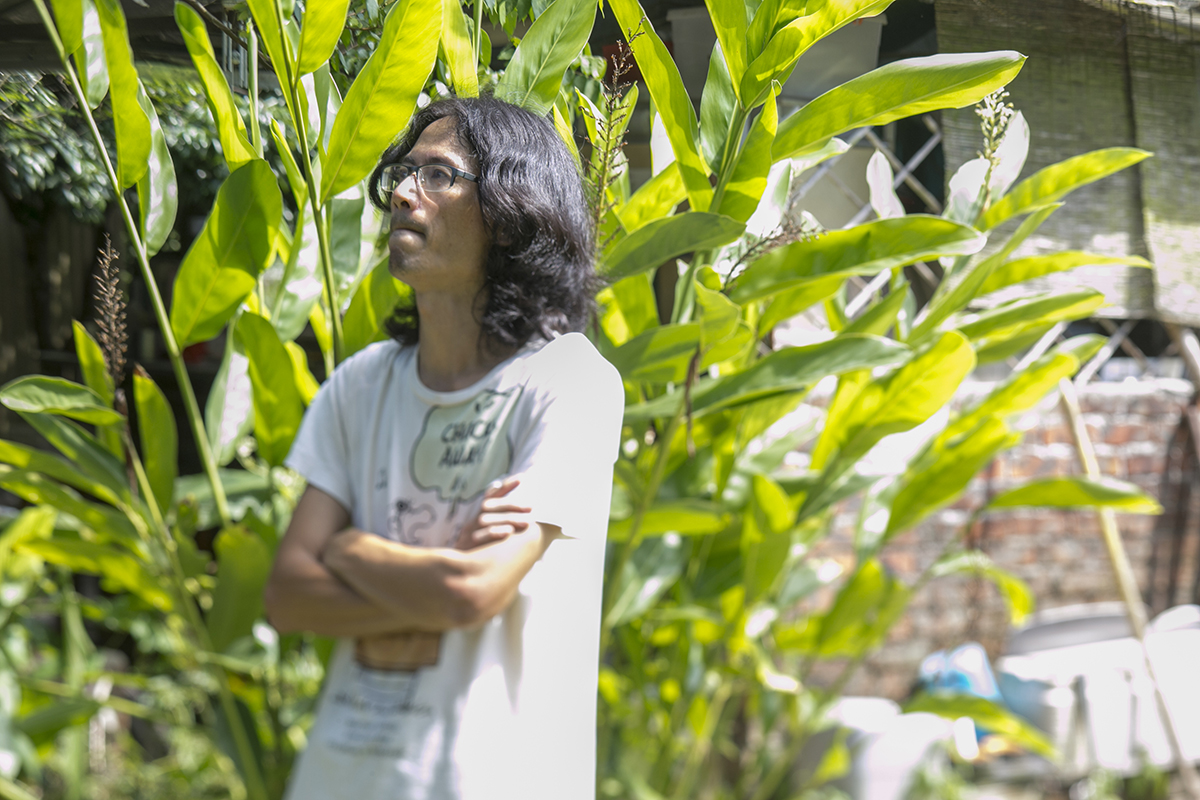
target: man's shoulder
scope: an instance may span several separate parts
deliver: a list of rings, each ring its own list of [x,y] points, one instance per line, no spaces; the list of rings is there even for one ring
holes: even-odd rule
[[[394,373],[394,368],[404,356],[406,349],[394,341],[388,340],[370,344],[347,358],[337,366],[322,387],[322,391],[328,390],[343,403],[375,395],[371,390],[378,387]]]
[[[567,389],[587,389],[619,387],[621,383],[619,374],[613,365],[604,358],[589,339],[582,334],[573,332],[558,336],[543,345],[529,357],[529,370],[530,382],[540,387]]]

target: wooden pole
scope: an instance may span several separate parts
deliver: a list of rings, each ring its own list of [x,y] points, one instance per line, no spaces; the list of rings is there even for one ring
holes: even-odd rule
[[[1153,686],[1159,711],[1185,794],[1192,800],[1200,800],[1200,778],[1194,766],[1183,754],[1176,725],[1162,694],[1145,642],[1146,613],[1133,570],[1119,533],[1113,508],[1099,508],[1101,530],[1119,592],[1124,603],[1131,629],[1141,648],[1147,672]],[[1101,476],[1093,447],[1084,424],[1074,384],[1064,377],[1059,383],[1062,407],[1071,429],[1079,457],[1087,477],[1095,479]]]

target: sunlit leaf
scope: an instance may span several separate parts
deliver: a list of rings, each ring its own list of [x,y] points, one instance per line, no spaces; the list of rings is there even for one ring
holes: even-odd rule
[[[781,123],[773,150],[774,160],[788,157],[815,143],[856,128],[881,125],[894,120],[944,108],[961,108],[978,102],[987,95],[1010,82],[1020,69],[1026,57],[1011,50],[986,53],[946,54],[896,61],[853,79],[821,95]]]
[[[579,55],[586,44],[595,19],[596,9],[593,0],[554,0],[544,12],[536,18],[521,41],[495,88],[496,97],[525,108],[540,116],[547,114],[559,92],[565,70]]]
[[[903,706],[904,713],[932,713],[951,720],[969,716],[979,726],[1001,735],[1039,755],[1054,760],[1057,756],[1055,749],[1043,733],[1024,720],[990,700],[971,695],[920,694]]]
[[[128,188],[136,184],[146,173],[152,145],[150,122],[138,101],[139,80],[133,61],[133,54],[129,41],[125,17],[119,0],[94,0],[101,26],[110,88],[112,115],[116,141],[118,182],[122,188]]]
[[[693,211],[655,220],[645,225],[618,242],[603,254],[598,271],[609,280],[616,280],[658,267],[690,252],[718,247],[734,241],[744,231],[744,224],[721,215]]]
[[[327,156],[323,163],[320,193],[322,203],[362,180],[375,166],[381,153],[408,124],[419,94],[434,65],[442,23],[442,0],[398,0],[388,12],[378,45],[348,91],[331,131]]]
[[[281,218],[282,198],[274,174],[265,161],[255,159],[231,173],[220,188],[209,218],[183,260],[175,279],[170,319],[180,346],[210,339],[218,333],[253,289],[257,278],[272,254],[276,230]]]
[[[1150,157],[1151,153],[1137,148],[1115,147],[1094,151],[1061,161],[1043,169],[1021,182],[985,212],[979,222],[980,229],[986,231],[1015,216],[1029,212],[1059,200],[1078,188],[1101,179]]]
[[[18,548],[23,551],[32,553],[51,563],[76,571],[98,575],[101,579],[101,585],[110,590],[124,590],[133,593],[153,607],[162,611],[169,611],[174,606],[170,594],[162,588],[161,582],[134,557],[109,545],[77,540],[52,539],[21,542]]]
[[[1154,266],[1145,259],[1135,255],[1117,256],[1109,256],[1077,251],[1061,251],[1053,254],[1028,257],[1010,261],[995,268],[979,290],[979,294],[986,294],[1008,286],[1063,271],[1083,266],[1105,266],[1118,265],[1149,268]]]
[[[290,357],[269,322],[256,314],[246,312],[238,319],[237,332],[248,357],[255,419],[254,432],[260,456],[274,467],[280,465],[290,449],[304,412],[304,403],[297,384]]]
[[[299,46],[297,50],[297,73],[301,75],[313,72],[327,62],[332,55],[346,23],[349,0],[309,0],[305,4]]]
[[[1058,508],[1107,507],[1123,513],[1148,514],[1162,514],[1162,506],[1151,496],[1135,484],[1110,477],[1089,478],[1075,476],[1069,477],[1040,479],[1000,494],[988,503],[987,508],[1039,507]]]
[[[254,623],[262,614],[263,603],[262,599],[263,591],[271,566],[271,555],[262,539],[240,524],[221,530],[214,542],[218,565],[217,583],[213,593],[213,603],[206,620],[213,648],[217,652],[224,652],[236,639],[250,634]]]

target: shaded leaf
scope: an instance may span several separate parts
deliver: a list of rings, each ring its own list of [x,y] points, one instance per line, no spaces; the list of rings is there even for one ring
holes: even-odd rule
[[[137,412],[140,443],[147,479],[159,508],[164,514],[170,508],[177,471],[176,465],[178,452],[176,423],[170,406],[166,398],[147,373],[139,367],[133,375],[134,396]]]
[[[255,423],[254,430],[260,456],[272,466],[281,465],[291,446],[304,412],[304,403],[297,384],[290,357],[269,322],[256,314],[244,312],[238,321],[237,333],[244,346],[249,363]]]
[[[645,511],[639,531],[639,536],[659,536],[670,532],[686,535],[697,535],[717,533],[728,525],[729,518],[716,503],[696,499],[683,499],[670,501],[660,501]],[[625,541],[632,531],[633,518],[611,521],[608,528],[609,541]]]
[[[254,623],[262,614],[263,607],[262,594],[271,568],[271,556],[266,545],[260,537],[252,533],[241,524],[222,529],[214,541],[218,564],[217,582],[213,592],[213,603],[206,620],[214,652],[224,652],[236,639],[250,634]]]
[[[653,269],[691,252],[719,247],[736,240],[744,230],[745,224],[721,215],[691,211],[650,222],[618,242],[602,255],[599,271],[606,279],[615,280]]]
[[[11,410],[19,412],[54,414],[97,425],[121,424],[125,418],[106,404],[101,396],[90,388],[64,379],[40,375],[31,375],[15,379],[0,387],[0,404]]]

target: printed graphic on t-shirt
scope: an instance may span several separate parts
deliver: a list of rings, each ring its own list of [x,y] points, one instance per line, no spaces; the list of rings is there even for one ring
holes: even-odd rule
[[[430,409],[412,454],[412,478],[421,489],[437,491],[439,500],[452,503],[450,516],[454,515],[458,503],[480,495],[490,482],[507,474],[511,466],[512,454],[507,433],[513,409],[522,392],[519,387],[503,392],[485,390],[470,401],[456,406],[436,406]]]
[[[388,758],[403,758],[405,754],[405,729],[416,718],[428,718],[432,713],[430,707],[415,702],[420,672],[384,672],[354,665],[348,678],[329,698],[321,714],[327,719],[325,741],[330,747],[348,753]]]
[[[444,543],[435,537],[434,528],[437,519],[436,510],[429,504],[415,504],[411,501],[403,498],[393,502],[387,519],[389,538],[404,544],[415,546],[437,546]]]

